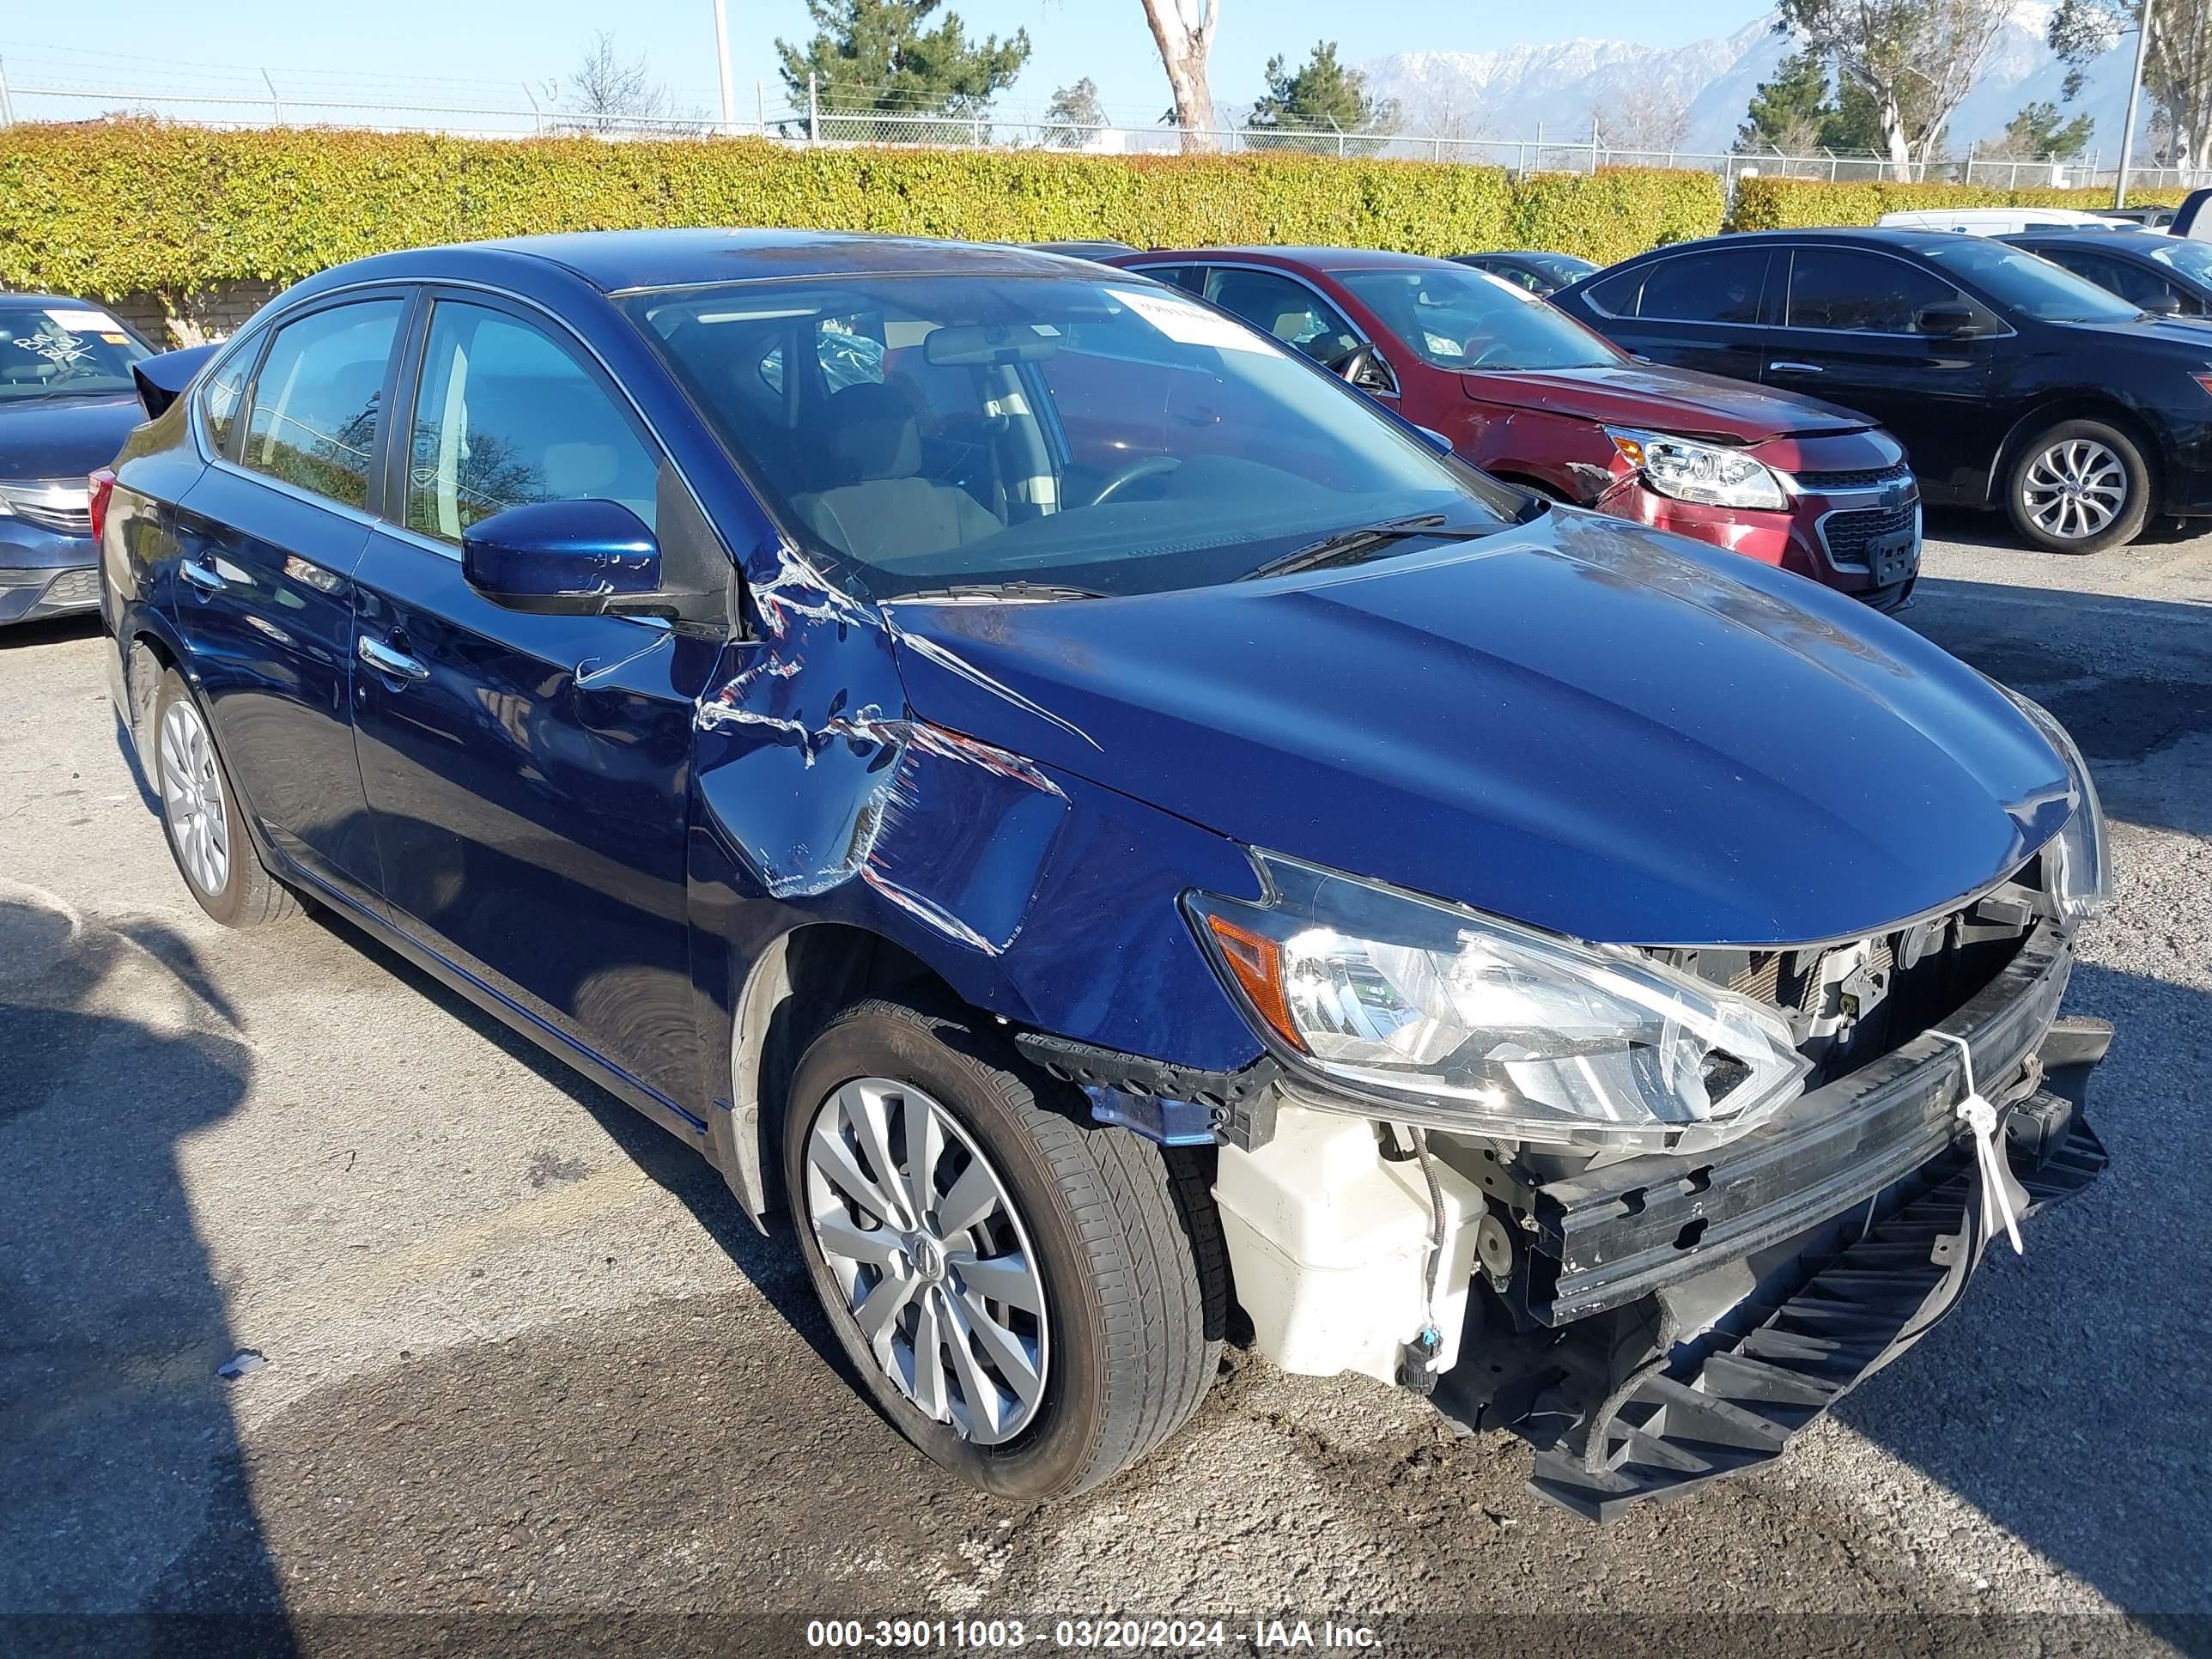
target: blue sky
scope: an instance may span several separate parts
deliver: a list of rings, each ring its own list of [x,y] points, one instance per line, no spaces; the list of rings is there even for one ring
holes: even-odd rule
[[[65,6],[10,6],[0,10],[0,58],[15,85],[70,82],[182,91],[235,84],[227,75],[267,65],[285,88],[289,70],[307,84],[359,89],[373,77],[451,76],[473,82],[472,98],[565,75],[599,28],[611,29],[624,56],[646,55],[682,101],[711,111],[716,102],[711,0],[377,0],[369,7],[272,0],[76,0]],[[1217,99],[1241,104],[1257,94],[1266,58],[1279,52],[1297,60],[1317,39],[1334,39],[1349,60],[1418,48],[1470,50],[1589,36],[1672,46],[1736,29],[1759,12],[1759,0],[1686,0],[1668,8],[1628,8],[1571,0],[1546,5],[1437,4],[1435,0],[1224,0],[1211,77]],[[1035,51],[1010,100],[1042,104],[1057,86],[1090,75],[1115,119],[1153,119],[1170,100],[1139,0],[950,0],[972,35],[1027,28]],[[728,0],[740,117],[751,115],[756,80],[766,80],[771,106],[780,96],[771,42],[811,33],[803,0]]]

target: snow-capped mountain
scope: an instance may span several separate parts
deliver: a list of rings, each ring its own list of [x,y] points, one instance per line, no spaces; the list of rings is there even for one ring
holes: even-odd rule
[[[1594,114],[1637,105],[1686,108],[1689,123],[1679,149],[1713,152],[1730,148],[1753,91],[1794,46],[1761,15],[1729,34],[1674,48],[1585,40],[1483,51],[1433,51],[1395,54],[1361,64],[1370,93],[1400,101],[1404,134],[1532,141],[1587,142]],[[1952,149],[1995,138],[2027,101],[2059,102],[2065,70],[2044,43],[2050,5],[2022,0],[1948,130]],[[2108,158],[2117,154],[2134,46],[2131,37],[2090,67],[2085,92],[2063,114],[2090,113],[2097,124],[2095,142]]]

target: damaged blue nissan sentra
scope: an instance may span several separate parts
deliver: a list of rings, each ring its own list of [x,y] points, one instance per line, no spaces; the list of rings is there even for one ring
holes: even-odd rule
[[[817,234],[696,231],[563,236],[377,256],[298,284],[228,343],[138,365],[149,419],[94,485],[114,690],[188,889],[216,921],[250,926],[313,902],[395,948],[700,1150],[761,1225],[784,1213],[842,1349],[882,1413],[948,1470],[1019,1501],[1082,1492],[1146,1455],[1192,1417],[1232,1335],[1293,1372],[1358,1372],[1419,1393],[1460,1425],[1528,1437],[1540,1492],[1595,1517],[1771,1462],[1796,1431],[1943,1318],[1990,1245],[2104,1166],[2081,1101],[2110,1027],[2059,1013],[2078,927],[2109,889],[2104,820],[2078,750],[2049,714],[1844,596],[1685,539],[1537,499],[1468,468],[1425,434],[1236,320],[1146,278],[1021,249]]]

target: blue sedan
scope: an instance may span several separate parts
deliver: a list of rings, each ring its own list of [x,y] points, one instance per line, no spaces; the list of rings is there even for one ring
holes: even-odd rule
[[[131,370],[151,351],[133,330],[99,306],[78,299],[35,295],[0,295],[0,625],[89,611],[98,604],[97,558],[88,514],[88,475],[108,464],[143,415]]]
[[[785,1215],[837,1340],[879,1411],[951,1471],[1023,1502],[1085,1490],[1147,1453],[1198,1408],[1238,1305],[1259,1350],[1287,1369],[1401,1382],[1463,1421],[1528,1425],[1542,1492],[1589,1515],[1753,1466],[1948,1307],[1987,1242],[2102,1164],[2079,1100],[2108,1030],[2057,1017],[2079,924],[2106,892],[2103,822],[2081,756],[2056,722],[1895,624],[1804,580],[1497,483],[1304,358],[1188,295],[1134,275],[1028,250],[823,234],[696,231],[572,236],[392,254],[337,268],[292,289],[229,343],[139,365],[149,416],[96,495],[114,696],[152,775],[185,886],[217,921],[246,927],[314,903],[392,946],[697,1148],[761,1224]],[[1842,1297],[1832,1341],[1790,1334]]]

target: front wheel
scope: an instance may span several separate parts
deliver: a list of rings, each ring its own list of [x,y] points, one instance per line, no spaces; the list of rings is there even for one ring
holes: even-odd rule
[[[1206,1183],[1183,1152],[1165,1151],[1123,1129],[1087,1127],[1050,1106],[1054,1084],[963,1018],[876,1000],[843,1013],[805,1051],[793,1080],[784,1137],[784,1172],[802,1254],[840,1344],[878,1407],[927,1455],[972,1485],[1006,1498],[1030,1503],[1086,1491],[1139,1459],[1188,1420],[1213,1376],[1226,1310],[1225,1259]]]
[[[2046,550],[2074,554],[2091,554],[2133,542],[2143,529],[2152,507],[2150,469],[2135,441],[2114,427],[2096,421],[2077,420],[2058,423],[2022,444],[2007,473],[2006,508],[2015,530],[2032,544]]]

